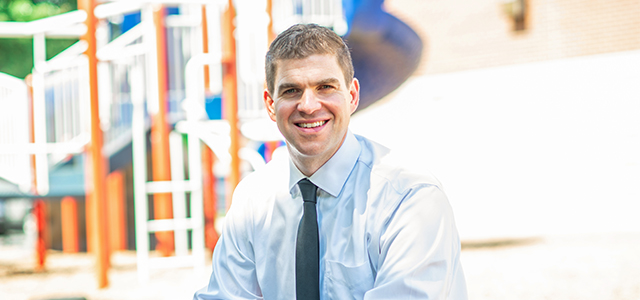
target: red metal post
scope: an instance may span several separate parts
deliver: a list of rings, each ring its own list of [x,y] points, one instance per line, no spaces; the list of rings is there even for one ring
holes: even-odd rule
[[[62,241],[63,253],[76,253],[79,251],[78,230],[77,207],[77,203],[75,197],[65,196],[61,201],[61,215]]]
[[[169,137],[169,126],[166,121],[167,109],[167,64],[166,39],[164,21],[166,12],[162,5],[157,5],[154,9],[153,16],[156,32],[158,95],[159,99],[158,112],[152,117],[151,140],[152,168],[153,181],[171,181],[170,168]],[[172,202],[171,193],[154,194],[154,219],[173,219]],[[155,234],[157,241],[156,249],[164,256],[170,256],[174,249],[174,236],[173,232],[158,232]]]
[[[228,0],[228,7],[224,14],[222,19],[223,41],[223,53],[222,57],[223,73],[223,86],[224,114],[230,125],[230,131],[231,143],[230,147],[231,161],[231,170],[227,180],[226,207],[229,208],[231,203],[231,197],[240,179],[240,161],[238,153],[239,149],[239,139],[237,95],[236,49],[236,43],[234,35],[235,28],[234,23],[235,15],[235,11],[232,0]]]
[[[45,205],[44,201],[40,199],[35,199],[32,213],[36,223],[37,238],[36,243],[36,271],[40,271],[44,270],[46,259],[46,247],[45,234],[46,230]],[[35,141],[33,107],[33,94],[32,75],[30,74],[24,79],[28,87],[30,99],[29,102],[29,142],[33,143]],[[32,179],[32,190],[35,194],[37,190],[37,182],[35,174],[35,155],[31,155],[31,171],[33,176]]]
[[[107,183],[108,215],[110,227],[109,230],[109,240],[110,252],[126,250],[126,241],[127,237],[126,228],[126,218],[124,182],[124,177],[122,171],[114,171],[106,177]]]
[[[45,240],[46,232],[46,211],[45,202],[41,199],[35,200],[33,210],[34,218],[36,221],[37,236],[36,247],[36,271],[43,271],[45,267],[46,255],[46,238]]]
[[[88,57],[89,65],[90,99],[91,131],[91,142],[89,146],[89,153],[92,171],[88,176],[87,184],[90,185],[91,197],[87,197],[87,205],[91,205],[91,210],[87,216],[87,219],[93,219],[93,223],[90,234],[93,245],[92,249],[96,256],[96,273],[99,288],[104,288],[108,286],[107,269],[108,269],[109,255],[107,245],[107,220],[105,214],[106,209],[105,200],[105,175],[106,163],[102,154],[102,149],[103,143],[99,115],[97,65],[96,50],[97,52],[96,33],[97,20],[94,14],[96,4],[95,0],[78,0],[78,9],[84,10],[87,14],[87,18],[85,22],[87,32],[80,38],[87,43],[88,47],[84,54]]]

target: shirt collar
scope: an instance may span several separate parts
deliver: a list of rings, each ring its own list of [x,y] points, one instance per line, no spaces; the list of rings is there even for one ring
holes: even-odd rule
[[[355,136],[348,129],[344,142],[335,154],[308,179],[321,189],[328,193],[334,197],[338,197],[360,154],[361,147]],[[290,172],[289,181],[289,188],[292,193],[297,185],[298,181],[307,177],[300,172],[291,159],[289,159]]]

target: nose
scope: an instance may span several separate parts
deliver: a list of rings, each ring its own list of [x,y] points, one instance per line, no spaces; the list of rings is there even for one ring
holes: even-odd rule
[[[302,96],[299,103],[298,104],[298,111],[299,111],[305,114],[313,114],[313,113],[321,108],[321,104],[318,100],[316,96],[312,91],[306,90]]]

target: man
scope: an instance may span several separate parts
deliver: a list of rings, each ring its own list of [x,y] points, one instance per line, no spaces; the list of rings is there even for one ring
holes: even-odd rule
[[[238,185],[219,241],[214,251],[209,285],[196,293],[195,299],[466,299],[466,287],[459,259],[460,244],[450,206],[437,181],[433,178],[412,174],[385,161],[389,150],[365,138],[352,134],[348,129],[350,116],[358,106],[360,87],[354,73],[348,48],[339,36],[328,29],[315,25],[295,25],[279,35],[271,45],[266,57],[267,88],[264,92],[264,100],[268,113],[286,139],[290,159],[275,159],[264,168],[249,175]]]

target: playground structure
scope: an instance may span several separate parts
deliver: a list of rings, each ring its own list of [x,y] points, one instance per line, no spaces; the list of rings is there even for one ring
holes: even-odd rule
[[[98,287],[108,286],[109,252],[126,249],[125,196],[127,167],[132,170],[135,228],[139,281],[147,281],[150,268],[191,266],[198,271],[205,266],[205,248],[212,249],[217,239],[215,228],[216,207],[229,207],[232,192],[243,174],[264,165],[281,140],[275,124],[267,119],[261,95],[264,88],[264,52],[275,35],[295,23],[314,23],[331,28],[343,35],[354,34],[354,50],[381,31],[357,26],[353,31],[349,24],[362,18],[363,6],[378,2],[374,13],[379,14],[382,1],[347,1],[353,9],[345,11],[342,0],[320,1],[270,0],[258,1],[194,0],[114,1],[96,5],[95,1],[78,1],[79,10],[31,22],[7,24],[0,23],[0,37],[34,37],[34,69],[26,82],[0,73],[0,144],[0,176],[17,185],[22,193],[36,199],[35,212],[39,224],[38,267],[44,268],[46,246],[43,236],[46,230],[43,212],[47,197],[61,197],[62,246],[65,252],[78,251],[77,196],[86,198],[87,249],[95,254]],[[376,94],[366,99],[366,105],[373,103],[404,81],[416,67],[420,55],[404,55],[409,60],[387,85],[377,84]],[[79,41],[47,61],[45,50],[46,38],[77,37]],[[363,65],[376,69],[371,57],[363,56],[356,63],[356,77]],[[420,54],[421,41],[396,49]],[[224,182],[224,191],[215,191],[218,182]],[[159,256],[149,254],[154,243]],[[221,205],[216,204],[217,195],[224,197]]]

